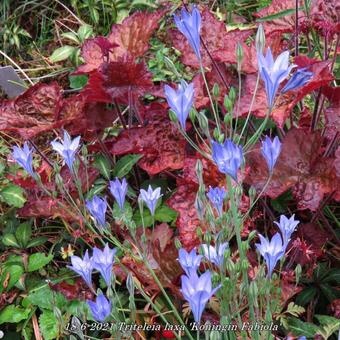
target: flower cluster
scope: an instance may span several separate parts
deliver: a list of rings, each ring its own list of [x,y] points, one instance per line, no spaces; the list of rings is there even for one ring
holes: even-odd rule
[[[93,255],[90,259],[87,249],[83,258],[76,256],[71,256],[71,261],[72,265],[68,267],[82,277],[89,287],[93,290],[92,279],[92,273],[94,269],[99,271],[107,286],[110,287],[112,282],[112,266],[114,262],[114,257],[116,253],[116,248],[111,249],[107,243],[102,251],[95,247],[93,250]],[[102,322],[111,314],[111,303],[102,293],[97,296],[97,298],[95,302],[87,300],[87,302],[91,310],[93,316],[95,320]]]
[[[199,323],[206,305],[209,300],[217,291],[222,285],[218,285],[214,290],[212,287],[212,280],[210,271],[207,271],[203,274],[199,276],[197,273],[199,267],[202,259],[202,255],[197,255],[195,248],[189,253],[183,248],[179,250],[179,261],[182,267],[186,274],[181,276],[181,281],[182,285],[181,291],[184,297],[189,304],[196,322]]]

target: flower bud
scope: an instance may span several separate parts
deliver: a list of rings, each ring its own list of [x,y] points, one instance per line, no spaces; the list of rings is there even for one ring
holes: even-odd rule
[[[196,162],[196,173],[198,178],[202,177],[203,169],[203,165],[200,159],[199,158]]]
[[[229,91],[229,97],[232,102],[235,102],[236,96],[236,92],[234,87],[231,87]]]
[[[181,249],[182,247],[182,245],[179,239],[177,238],[175,238],[175,245],[176,249]]]
[[[219,139],[219,132],[218,128],[215,128],[213,132],[214,139],[217,140]]]
[[[265,47],[265,35],[264,30],[262,25],[261,23],[258,27],[257,34],[256,32],[255,44],[257,52],[258,53],[263,53],[263,51]]]
[[[242,259],[241,265],[241,269],[244,270],[248,270],[249,264],[248,260],[244,259],[243,261]]]
[[[205,207],[203,202],[199,196],[200,195],[197,195],[195,201],[195,208],[198,216],[200,220],[202,220],[204,219]]]
[[[196,111],[195,109],[191,109],[189,113],[190,120],[194,123],[195,121],[196,115]]]
[[[296,282],[296,286],[298,284],[301,276],[302,270],[302,269],[300,264],[298,264],[295,269]]]
[[[213,86],[212,92],[214,97],[216,98],[218,97],[220,92],[219,86],[216,82]]]
[[[178,120],[176,113],[172,110],[169,110],[169,117],[172,122],[177,122]]]
[[[254,202],[256,194],[256,190],[254,186],[251,186],[248,193],[249,195],[250,201],[251,203]]]
[[[205,243],[210,244],[212,239],[212,237],[209,231],[208,231],[204,234],[203,238],[205,242]]]
[[[237,62],[237,69],[239,73],[241,70],[241,66],[243,59],[244,54],[243,53],[243,48],[241,44],[239,43],[238,42],[236,50]]]
[[[133,297],[134,293],[134,289],[135,289],[133,278],[131,274],[132,273],[129,273],[126,280],[126,286],[131,296],[132,295]]]
[[[250,283],[249,290],[250,297],[255,307],[259,306],[258,305],[257,299],[258,295],[258,289],[257,285],[255,281],[253,281]]]
[[[226,114],[224,117],[224,123],[227,125],[229,125],[232,120],[232,115],[230,114]]]
[[[208,128],[208,120],[205,115],[202,111],[200,111],[197,116],[198,122],[199,122],[199,126],[201,127],[204,132],[206,132]]]
[[[226,95],[224,98],[224,106],[226,109],[228,113],[232,112],[233,108],[233,103],[231,99]]]
[[[217,138],[218,142],[222,144],[224,142],[225,138],[225,137],[224,133],[221,133],[218,138],[218,140]]]

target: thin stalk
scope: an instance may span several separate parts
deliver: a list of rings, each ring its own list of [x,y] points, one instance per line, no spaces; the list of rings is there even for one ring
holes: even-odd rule
[[[220,124],[217,113],[214,106],[214,101],[213,103],[212,97],[210,93],[209,87],[206,79],[204,70],[203,65],[201,60],[200,62],[200,69],[205,86],[207,91],[210,103],[214,116],[219,134],[221,133]]]
[[[258,88],[260,77],[259,73],[258,72],[256,83],[254,92],[252,98],[248,113],[246,119],[246,120],[241,131],[239,138],[239,142],[240,142],[244,132],[246,128],[251,115],[252,108],[255,100],[256,95]]]

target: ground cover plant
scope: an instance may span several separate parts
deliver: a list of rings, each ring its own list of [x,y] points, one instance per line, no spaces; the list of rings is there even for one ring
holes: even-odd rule
[[[188,2],[55,0],[51,1],[4,1],[1,5],[1,66],[11,66],[19,78],[8,79],[8,68],[0,70],[2,88],[0,104],[0,231],[0,338],[17,339],[338,339],[340,326],[339,213],[340,188],[339,107],[339,5],[333,0],[214,1]]]

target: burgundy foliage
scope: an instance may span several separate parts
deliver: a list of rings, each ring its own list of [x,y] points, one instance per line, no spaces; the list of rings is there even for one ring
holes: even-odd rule
[[[334,158],[324,158],[322,145],[323,139],[320,132],[312,133],[303,129],[291,129],[284,138],[281,152],[271,180],[264,193],[272,198],[276,198],[281,194],[291,188],[296,199],[298,209],[308,209],[315,211],[326,194],[331,194],[339,190],[340,186],[339,179],[336,175],[334,167]],[[268,175],[268,170],[259,149],[259,144],[246,158],[247,165],[251,168],[245,181],[254,186],[257,190],[261,190],[267,181]]]

